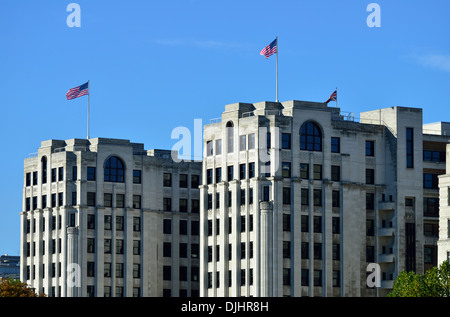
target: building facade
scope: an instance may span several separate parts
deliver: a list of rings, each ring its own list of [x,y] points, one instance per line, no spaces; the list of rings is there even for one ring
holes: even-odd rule
[[[282,103],[262,102],[253,104],[241,103],[227,105],[220,119],[204,127],[203,181],[200,187],[200,271],[201,277],[200,296],[385,296],[392,288],[394,279],[400,271],[409,270],[421,273],[437,263],[437,248],[439,213],[438,175],[445,173],[445,147],[449,140],[447,128],[442,124],[422,125],[422,109],[399,107],[387,108],[361,113],[359,120],[337,108],[321,103],[298,101],[290,101]],[[372,274],[367,269],[373,262],[378,275],[376,287],[369,287],[367,280]]]
[[[97,138],[86,140],[77,139],[43,141],[39,150],[24,161],[23,209],[21,216],[21,280],[49,296],[83,297],[88,296],[128,296],[199,296],[199,184],[201,172],[201,162],[173,162],[171,151],[159,150],[145,150],[143,144],[122,140]]]
[[[20,277],[20,257],[18,256],[13,256],[5,254],[6,255],[0,255],[0,279],[3,278],[7,278],[11,277],[15,279],[19,279]]]
[[[450,145],[447,145],[446,158],[446,174],[439,176],[440,205],[439,222],[439,230],[438,253],[438,265],[445,261],[450,261]]]

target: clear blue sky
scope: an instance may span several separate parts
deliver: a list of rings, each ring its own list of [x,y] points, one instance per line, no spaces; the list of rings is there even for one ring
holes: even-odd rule
[[[424,108],[424,122],[450,121],[450,25],[448,0],[419,1],[317,0],[312,1],[220,0],[119,0],[46,0],[40,1],[0,0],[0,81],[1,105],[0,128],[2,139],[1,172],[0,253],[19,255],[19,213],[22,207],[23,160],[38,149],[42,140],[53,139],[86,138],[86,96],[67,102],[64,97],[67,90],[91,80],[91,137],[121,138],[143,143],[147,149],[158,148],[169,149],[177,142],[170,137],[174,127],[185,126],[193,131],[193,118],[201,118],[204,124],[221,115],[225,105],[236,102],[275,101],[275,56],[266,59],[258,53],[278,35],[279,39],[279,100],[325,101],[338,86],[338,105],[345,111],[359,112],[392,106],[411,106]],[[81,28],[69,28],[66,23],[67,16],[66,7],[73,1],[81,6]],[[381,28],[369,28],[365,22],[369,14],[365,9],[370,2],[379,3],[381,10]]]

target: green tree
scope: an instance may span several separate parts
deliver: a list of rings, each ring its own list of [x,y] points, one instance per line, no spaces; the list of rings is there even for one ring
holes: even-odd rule
[[[45,297],[45,294],[41,293],[39,294],[35,293],[34,289],[30,287],[25,283],[23,283],[19,280],[11,277],[9,278],[0,278],[0,297]]]
[[[450,296],[450,266],[449,262],[445,261],[438,267],[434,267],[427,271],[423,276],[414,272],[408,272],[404,271],[400,273],[394,281],[393,290],[392,292],[388,294],[388,297],[446,297]]]

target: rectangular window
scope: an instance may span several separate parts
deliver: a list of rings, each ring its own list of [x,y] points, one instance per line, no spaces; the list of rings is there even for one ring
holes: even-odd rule
[[[255,176],[255,163],[253,162],[251,162],[248,164],[249,166],[248,170],[249,168],[248,174],[249,172],[249,178],[254,178]]]
[[[332,233],[335,234],[340,234],[340,218],[338,217],[332,217]]]
[[[287,205],[291,204],[291,191],[290,187],[283,187],[283,204],[289,204]]]
[[[340,153],[340,138],[338,137],[331,137],[331,152],[334,153]]]
[[[57,172],[56,168],[52,168],[51,171],[51,182],[56,182],[57,176]]]
[[[246,135],[241,135],[239,138],[239,145],[240,151],[245,151],[246,149]]]
[[[340,207],[340,191],[338,190],[333,190],[332,193],[332,207]]]
[[[366,169],[366,184],[373,184],[371,185],[375,184],[375,178],[374,169]]]
[[[73,166],[72,169],[72,180],[75,180],[73,181],[77,180],[77,166]]]
[[[104,193],[104,206],[107,207],[112,207],[112,194],[110,193]]]
[[[187,199],[179,199],[179,211],[182,212],[187,212],[188,206]]]
[[[438,187],[438,174],[423,173],[423,188],[430,189],[437,189]]]
[[[412,128],[406,128],[406,164],[407,168],[413,168],[414,166],[414,129]]]
[[[215,139],[215,147],[216,155],[221,155],[222,153],[222,141],[221,139],[217,139],[216,141]]]
[[[171,198],[163,198],[163,211],[170,211],[172,210],[171,203]]]
[[[96,204],[96,193],[94,192],[87,192],[87,205],[90,206],[95,206]]]
[[[64,179],[64,169],[63,167],[59,167],[58,170],[58,181],[63,181]]]
[[[87,253],[94,253],[95,251],[95,239],[93,238],[87,238]]]
[[[322,243],[314,243],[313,248],[313,255],[315,260],[321,260],[322,258]]]
[[[170,234],[172,233],[171,228],[171,223],[172,223],[171,219],[163,219],[163,234]]]
[[[314,270],[314,286],[322,286],[322,270]]]
[[[63,206],[63,193],[58,193],[58,205],[59,207]]]
[[[227,166],[227,181],[230,181],[234,179],[234,167],[232,164],[231,166]]]
[[[368,156],[372,157],[374,156],[375,146],[374,148],[375,142],[373,141],[366,141],[365,144],[365,155]]]
[[[133,184],[141,184],[141,172],[142,174],[141,170],[133,170]]]
[[[38,174],[36,170],[34,173],[33,171],[33,185],[37,185],[38,183]]]
[[[199,213],[200,208],[199,205],[199,200],[197,199],[192,199],[191,202],[191,212],[194,213]]]
[[[170,173],[164,173],[163,176],[163,186],[166,187],[171,187],[172,185],[172,174]]]
[[[309,164],[305,163],[301,163],[300,166],[300,178],[303,179],[309,179]]]
[[[255,149],[255,135],[256,134],[252,133],[248,135],[248,149],[250,150]]]
[[[191,175],[191,189],[198,189],[200,182],[200,176],[198,175]]]
[[[206,156],[212,156],[213,154],[213,141],[207,141],[206,144]]]
[[[30,186],[31,184],[31,173],[26,173],[26,186]]]
[[[314,216],[313,221],[313,225],[314,233],[322,233],[322,216]]]
[[[179,223],[179,234],[182,235],[187,235],[188,224],[187,220],[180,220]]]
[[[124,199],[124,194],[116,194],[116,206],[114,207],[119,208],[124,208],[124,203],[125,197]]]
[[[291,215],[289,214],[283,214],[283,231],[285,231],[289,232],[291,229]]]
[[[335,165],[331,166],[331,179],[332,181],[336,181],[339,182],[340,180],[340,166],[333,166]]]
[[[107,230],[111,230],[112,226],[112,216],[110,215],[105,215],[104,218],[104,229]]]
[[[269,186],[263,186],[263,199],[261,200],[265,201],[269,201]]]
[[[47,206],[47,196],[45,195],[44,194],[41,198],[42,208],[46,208]]]
[[[239,167],[239,172],[240,180],[242,180],[246,178],[246,164],[240,164]]]
[[[320,189],[314,189],[313,192],[314,206],[322,206],[322,190]]]
[[[423,215],[426,217],[439,217],[439,198],[434,198],[424,197],[423,200]]]
[[[245,205],[245,189],[241,189],[240,192],[240,204],[241,206]]]
[[[124,216],[116,216],[116,230],[119,231],[123,231],[124,229]]]
[[[222,181],[222,177],[221,173],[222,169],[221,167],[217,167],[215,170],[215,182],[218,183]]]
[[[291,149],[291,134],[287,133],[282,133],[282,149]]]
[[[366,209],[369,210],[374,210],[375,208],[375,198],[374,193],[366,193]]]
[[[90,181],[95,181],[96,179],[96,167],[87,167],[87,180]]]
[[[212,209],[213,201],[213,199],[212,194],[208,194],[207,199],[207,201],[208,209]]]
[[[136,209],[141,209],[141,195],[133,195],[133,208]]]
[[[316,180],[322,180],[322,165],[316,164],[314,164],[313,169],[313,179]]]
[[[95,215],[91,214],[88,214],[87,217],[87,228],[90,229],[95,229]]]
[[[307,188],[302,188],[301,191],[301,205],[305,206],[309,205],[309,189]]]
[[[248,196],[249,204],[253,204],[253,188],[249,188],[249,194]]]
[[[290,178],[291,176],[291,163],[289,162],[282,162],[282,177],[285,178]]]

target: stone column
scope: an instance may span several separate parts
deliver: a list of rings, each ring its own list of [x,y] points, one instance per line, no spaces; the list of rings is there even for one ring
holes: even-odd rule
[[[77,262],[78,256],[78,227],[68,227],[67,230],[67,285],[67,297],[78,297],[78,290],[80,286],[81,278],[81,272],[80,267]]]
[[[273,293],[272,287],[273,269],[273,206],[272,202],[262,201],[260,204],[260,213],[261,217],[260,226],[260,235],[261,239],[260,248],[260,261],[261,265],[260,276],[260,285],[261,289],[260,296],[263,297],[271,297]]]

